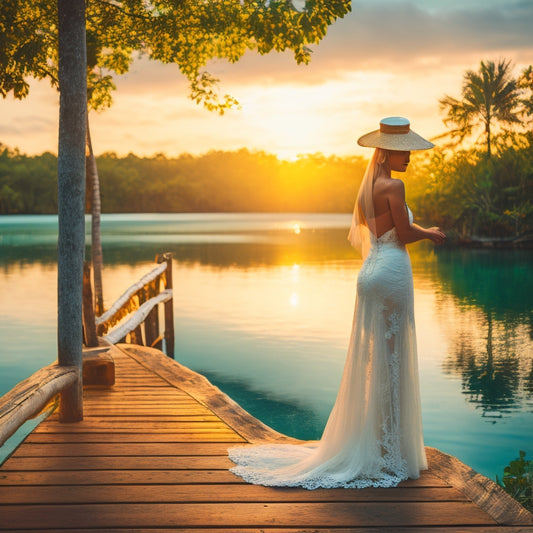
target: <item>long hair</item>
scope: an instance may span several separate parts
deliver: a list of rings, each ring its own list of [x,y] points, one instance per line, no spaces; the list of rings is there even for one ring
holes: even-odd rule
[[[376,148],[372,157],[369,162],[364,174],[356,199],[348,238],[352,246],[360,251],[364,260],[368,253],[371,243],[372,235],[376,234],[374,207],[373,198],[373,184],[376,177],[382,174],[390,174],[390,169],[388,159],[388,151],[384,149]]]

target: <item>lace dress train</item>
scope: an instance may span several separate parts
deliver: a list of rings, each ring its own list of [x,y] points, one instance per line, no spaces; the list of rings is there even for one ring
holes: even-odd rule
[[[250,483],[268,486],[300,486],[309,489],[343,487],[349,488],[380,487],[391,487],[408,478],[419,478],[419,471],[427,468],[422,432],[415,331],[412,275],[409,257],[394,228],[378,239],[372,238],[372,245],[358,276],[354,317],[347,358],[337,398],[320,441],[295,445],[273,444],[231,448],[228,457],[238,465],[230,470]]]

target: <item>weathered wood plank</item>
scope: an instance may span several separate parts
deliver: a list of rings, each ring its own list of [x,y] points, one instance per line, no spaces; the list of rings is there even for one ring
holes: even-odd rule
[[[105,444],[93,443],[39,444],[30,444],[22,443],[14,453],[14,456],[22,457],[85,456],[137,456],[156,455],[160,456],[221,455],[227,455],[228,444],[220,443],[156,443],[152,444],[144,443],[116,444],[110,446]]]
[[[100,401],[87,401],[85,404],[90,412],[92,407],[97,409],[103,406],[107,407],[111,410],[122,409],[120,408],[135,409],[139,408],[142,409],[162,408],[173,409],[181,408],[186,409],[189,407],[193,408],[198,406],[198,403],[191,400],[178,398],[174,399],[169,399],[167,405],[164,401],[147,399],[145,400],[125,400],[115,399],[108,401],[103,399]]]
[[[129,407],[110,409],[108,410],[104,407],[100,408],[93,408],[88,416],[94,416],[103,417],[108,416],[112,417],[133,415],[138,416],[168,416],[175,415],[179,412],[179,408],[127,408]],[[188,408],[188,413],[199,415],[203,415],[212,414],[209,410],[200,406]]]
[[[132,471],[124,470],[95,470],[93,471],[56,471],[34,472],[30,471],[24,472],[9,471],[0,473],[0,486],[45,485],[125,485],[132,484],[136,485],[145,484],[173,485],[180,484],[204,484],[208,483],[219,484],[226,484],[230,483],[244,485],[245,481],[226,470],[216,470],[212,471],[202,470],[136,470]]]
[[[117,382],[113,387],[108,389],[92,388],[88,388],[85,392],[85,399],[91,399],[96,393],[100,397],[106,398],[117,397],[129,398],[130,397],[146,396],[158,398],[167,398],[181,397],[192,398],[189,394],[183,392],[177,389],[168,387],[162,388],[145,387],[141,385],[134,387],[121,387],[121,383]]]
[[[96,469],[92,471],[83,470],[65,471],[5,471],[0,474],[0,486],[45,485],[120,485],[133,484],[137,485],[146,484],[174,485],[183,484],[235,484],[249,487],[250,485],[246,483],[239,477],[226,470],[102,470]],[[419,480],[407,480],[401,488],[424,486]]]
[[[227,456],[214,456],[145,456],[141,458],[134,456],[62,457],[22,457],[12,456],[2,466],[1,472],[13,471],[82,470],[172,470],[180,469],[185,470],[189,469],[194,470],[202,469],[207,470],[226,470],[235,465]],[[437,486],[445,486],[439,478],[434,478]]]
[[[222,422],[219,418],[212,414],[206,415],[198,415],[179,412],[174,415],[164,416],[149,416],[151,415],[140,416],[132,415],[126,416],[106,417],[86,416],[84,422],[102,425],[110,425],[115,423],[128,422],[134,423],[151,422],[215,422],[213,421]],[[58,419],[52,415],[46,419],[46,424],[37,425],[36,431],[50,424],[58,424]]]
[[[191,399],[190,395],[178,389],[167,387],[148,387],[141,383],[137,383],[134,387],[122,387],[121,382],[117,382],[113,387],[108,389],[88,388],[85,393],[85,398],[90,399],[93,397],[100,397],[101,392],[104,396],[102,397],[109,398],[117,397],[126,398],[130,398],[139,397],[143,398],[147,396],[155,396],[157,397],[166,396],[174,398],[187,398]],[[138,380],[142,380],[142,376],[139,376]]]
[[[230,428],[222,423],[212,422],[202,422],[192,423],[191,422],[182,424],[176,423],[163,423],[160,425],[156,423],[137,423],[129,424],[125,423],[121,425],[107,427],[102,425],[94,424],[90,424],[75,431],[67,429],[63,432],[61,427],[46,429],[39,432],[33,432],[25,442],[37,442],[60,441],[68,435],[74,440],[70,441],[75,443],[77,435],[81,438],[89,434],[101,435],[102,434],[138,434],[176,434],[191,433],[195,432],[199,434],[229,434],[238,435]],[[36,437],[35,441],[32,437]]]
[[[178,432],[190,430],[198,431],[217,430],[223,429],[235,433],[229,426],[219,420],[197,421],[192,420],[172,421],[134,421],[126,420],[98,421],[94,422],[87,418],[79,427],[66,426],[59,423],[50,423],[41,425],[32,435],[43,433],[83,433],[88,431],[93,432],[123,432],[126,430],[147,432],[154,431],[159,431]]]
[[[168,485],[191,484],[229,484],[227,483],[251,487],[239,477],[226,470],[195,470],[191,468],[187,470],[102,470],[98,469],[92,470],[42,471],[7,471],[0,474],[0,486],[55,485],[123,485],[132,484],[136,485],[151,484]],[[402,484],[401,489],[410,490],[417,487],[426,489],[433,488],[417,480],[407,480]],[[95,466],[99,464],[97,460]]]
[[[220,430],[217,432],[211,430],[201,431],[190,430],[186,431],[165,432],[155,431],[151,433],[142,432],[138,433],[118,432],[113,433],[47,434],[31,435],[25,440],[28,445],[32,444],[79,443],[97,443],[113,445],[115,443],[119,444],[138,443],[163,443],[206,442],[231,443],[237,445],[247,442],[242,438],[230,430]]]
[[[121,387],[134,387],[140,384],[141,380],[143,388],[149,387],[154,388],[159,388],[163,389],[168,386],[165,382],[157,377],[149,376],[140,376],[136,377],[131,375],[127,376],[116,376],[117,382],[120,377]]]
[[[22,501],[28,504],[107,503],[220,503],[243,502],[337,502],[342,501],[365,502],[393,502],[408,501],[412,502],[467,501],[462,493],[452,488],[419,488],[361,489],[328,489],[310,490],[283,488],[274,488],[251,485],[215,485],[211,484],[197,485],[146,485],[126,485],[118,487],[106,485],[84,485],[54,486],[52,491],[49,486],[0,486],[0,501],[4,504],[14,504]]]
[[[105,409],[105,403],[100,406],[87,406],[88,416],[93,417],[109,418],[111,415],[115,418],[129,415],[149,417],[162,416],[177,416],[183,413],[190,413],[195,414],[202,411],[205,415],[213,415],[210,410],[198,404],[188,404],[181,405],[177,403],[173,405],[161,407],[157,404],[149,405],[141,405],[133,406],[126,403],[120,406],[109,405],[107,412],[116,414],[99,415],[99,413]],[[156,413],[164,413],[171,410],[170,414],[159,415]],[[125,413],[122,416],[120,413],[121,411]],[[138,410],[140,414],[136,414]],[[55,418],[52,422],[56,422]]]
[[[187,395],[183,395],[169,394],[165,389],[159,388],[152,388],[147,393],[144,389],[138,393],[134,388],[130,388],[131,394],[127,394],[123,391],[119,392],[114,389],[98,389],[97,388],[85,390],[85,398],[88,403],[108,402],[118,402],[120,401],[128,403],[137,399],[142,398],[152,402],[157,400],[164,406],[167,402],[184,401],[192,399]]]
[[[268,529],[255,527],[233,527],[201,528],[201,533],[379,533],[502,533],[533,533],[533,527],[509,527],[493,525],[494,526],[467,526],[433,527],[429,529],[424,526],[420,527],[368,527],[347,528],[341,527],[337,528],[309,528],[303,529],[299,527],[269,527]],[[143,527],[145,528],[130,528],[124,529],[106,528],[105,533],[199,533],[198,529],[182,528],[176,529]],[[68,533],[95,533],[94,529],[77,528],[70,529]],[[17,529],[17,533],[34,533],[35,529]]]
[[[385,527],[408,526],[427,527],[443,525],[456,526],[494,524],[476,505],[462,502],[412,502],[388,503],[385,507],[380,503],[329,502],[328,504],[298,503],[182,504],[95,504],[73,505],[49,505],[45,514],[40,506],[30,505],[22,507],[15,505],[1,506],[4,520],[0,525],[7,523],[16,523],[22,528],[75,528],[82,523],[87,528],[138,527],[214,527],[223,525],[227,527],[252,527],[289,526],[306,528],[327,527],[361,527],[376,526]]]

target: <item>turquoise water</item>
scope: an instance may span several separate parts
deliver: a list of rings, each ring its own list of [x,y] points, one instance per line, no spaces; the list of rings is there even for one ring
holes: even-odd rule
[[[342,370],[351,325],[357,273],[361,262],[345,240],[350,217],[345,215],[223,214],[103,215],[104,288],[107,307],[133,282],[150,269],[155,254],[170,250],[174,256],[176,359],[207,377],[256,416],[279,431],[304,439],[319,438],[335,397]],[[425,442],[455,456],[492,479],[523,449],[533,458],[533,320],[530,303],[533,295],[533,252],[524,250],[437,249],[423,243],[410,246],[415,285],[415,298]],[[56,259],[57,219],[52,216],[2,216],[0,224],[0,395],[20,381],[56,358]]]

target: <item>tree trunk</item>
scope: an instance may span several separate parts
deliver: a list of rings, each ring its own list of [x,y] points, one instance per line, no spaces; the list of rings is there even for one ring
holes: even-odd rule
[[[82,386],[82,295],[85,240],[84,208],[85,196],[85,142],[87,109],[85,11],[85,0],[58,0],[58,38],[60,103],[58,153],[58,349],[58,364],[65,366],[74,366],[78,368],[78,378],[73,385],[61,393],[59,420],[66,422],[73,422],[83,419]]]
[[[103,314],[104,308],[102,274],[103,266],[103,256],[101,242],[101,202],[98,171],[95,156],[93,151],[90,133],[89,122],[87,120],[87,145],[88,149],[87,166],[87,181],[90,185],[90,192],[91,196],[90,200],[91,212],[91,248],[93,272],[95,307],[95,313],[98,317]]]
[[[490,160],[491,156],[491,117],[490,114],[487,118],[485,125],[485,129],[487,138],[487,156]]]

